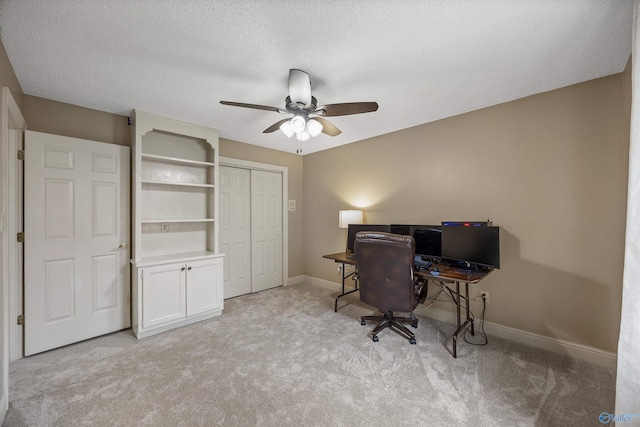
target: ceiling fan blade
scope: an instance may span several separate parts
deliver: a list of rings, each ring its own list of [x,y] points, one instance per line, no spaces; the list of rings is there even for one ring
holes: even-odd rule
[[[255,109],[270,111],[272,111],[282,113],[287,113],[289,112],[285,110],[280,108],[275,107],[267,106],[252,104],[243,103],[227,101],[220,101],[221,104],[225,105],[241,107]]]
[[[275,123],[268,128],[263,131],[263,133],[271,133],[279,129],[282,124],[292,119],[289,118],[278,121],[279,122]]]
[[[324,119],[320,117],[315,117],[314,119],[318,121],[323,127],[322,132],[330,136],[336,136],[340,134],[341,130],[339,129],[334,125],[325,119]]]
[[[319,114],[326,117],[335,116],[340,116],[364,113],[377,111],[379,105],[375,102],[355,102],[353,103],[348,103],[330,104],[317,107],[314,114]]]
[[[306,107],[310,107],[312,99],[311,95],[310,76],[305,72],[298,69],[289,69],[289,95],[292,102],[297,104],[300,103]]]

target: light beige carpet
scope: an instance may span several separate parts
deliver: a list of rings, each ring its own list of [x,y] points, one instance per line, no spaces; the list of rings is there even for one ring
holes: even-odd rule
[[[376,344],[367,335],[373,325],[360,326],[359,316],[375,311],[357,301],[357,293],[344,299],[350,303],[334,314],[333,303],[336,293],[309,285],[295,285],[227,300],[223,316],[137,341],[129,330],[116,333],[13,362],[10,366],[10,408],[3,426],[415,426],[600,426],[599,413],[614,412],[614,381],[609,370],[557,354],[490,337],[489,345],[481,347],[459,342],[458,359],[452,359],[450,352],[453,325],[418,316],[417,345],[386,329]]]

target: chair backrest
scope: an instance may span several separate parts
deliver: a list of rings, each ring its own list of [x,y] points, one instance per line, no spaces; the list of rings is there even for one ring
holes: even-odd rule
[[[356,233],[355,247],[356,259],[359,281],[361,301],[378,308],[382,312],[394,311],[407,312],[413,311],[417,304],[417,296],[415,292],[413,268],[415,249],[414,239],[410,236],[379,232],[360,232]]]

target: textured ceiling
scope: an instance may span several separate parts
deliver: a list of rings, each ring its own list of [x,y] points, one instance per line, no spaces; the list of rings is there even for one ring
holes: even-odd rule
[[[284,117],[278,113],[219,105],[222,100],[284,107],[289,68],[299,68],[311,74],[312,92],[320,104],[366,101],[378,101],[378,112],[329,119],[344,132],[336,137],[321,135],[302,144],[306,154],[623,71],[631,52],[633,0],[341,0],[337,1],[263,0],[248,1],[230,0],[1,0],[0,5],[1,37],[24,93],[123,115],[137,109],[216,128],[224,138],[291,152],[296,151],[296,141],[278,132],[266,135],[262,131]]]

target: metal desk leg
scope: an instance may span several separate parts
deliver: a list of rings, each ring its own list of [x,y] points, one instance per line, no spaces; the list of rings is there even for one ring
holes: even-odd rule
[[[342,263],[342,293],[336,298],[334,308],[334,312],[337,312],[337,307],[339,298],[357,291],[359,290],[358,285],[356,280],[356,282],[355,289],[351,291],[347,292],[345,292],[345,280],[355,274],[355,271],[352,272],[345,276],[346,272],[346,267],[345,269],[346,264]]]
[[[457,325],[457,329],[453,336],[453,357],[457,359],[457,339],[458,335],[462,332],[471,324],[472,332],[473,335],[473,322],[470,316],[470,311],[468,297],[468,283],[465,283],[466,314],[466,318],[465,322],[461,324],[461,312],[460,305],[461,299],[459,282],[456,280],[456,299]]]
[[[471,319],[470,312],[469,289],[469,283],[465,282],[465,288],[466,308],[466,312],[467,320],[471,320],[470,328],[471,332],[472,337],[473,336],[475,335],[474,330],[474,323]]]

